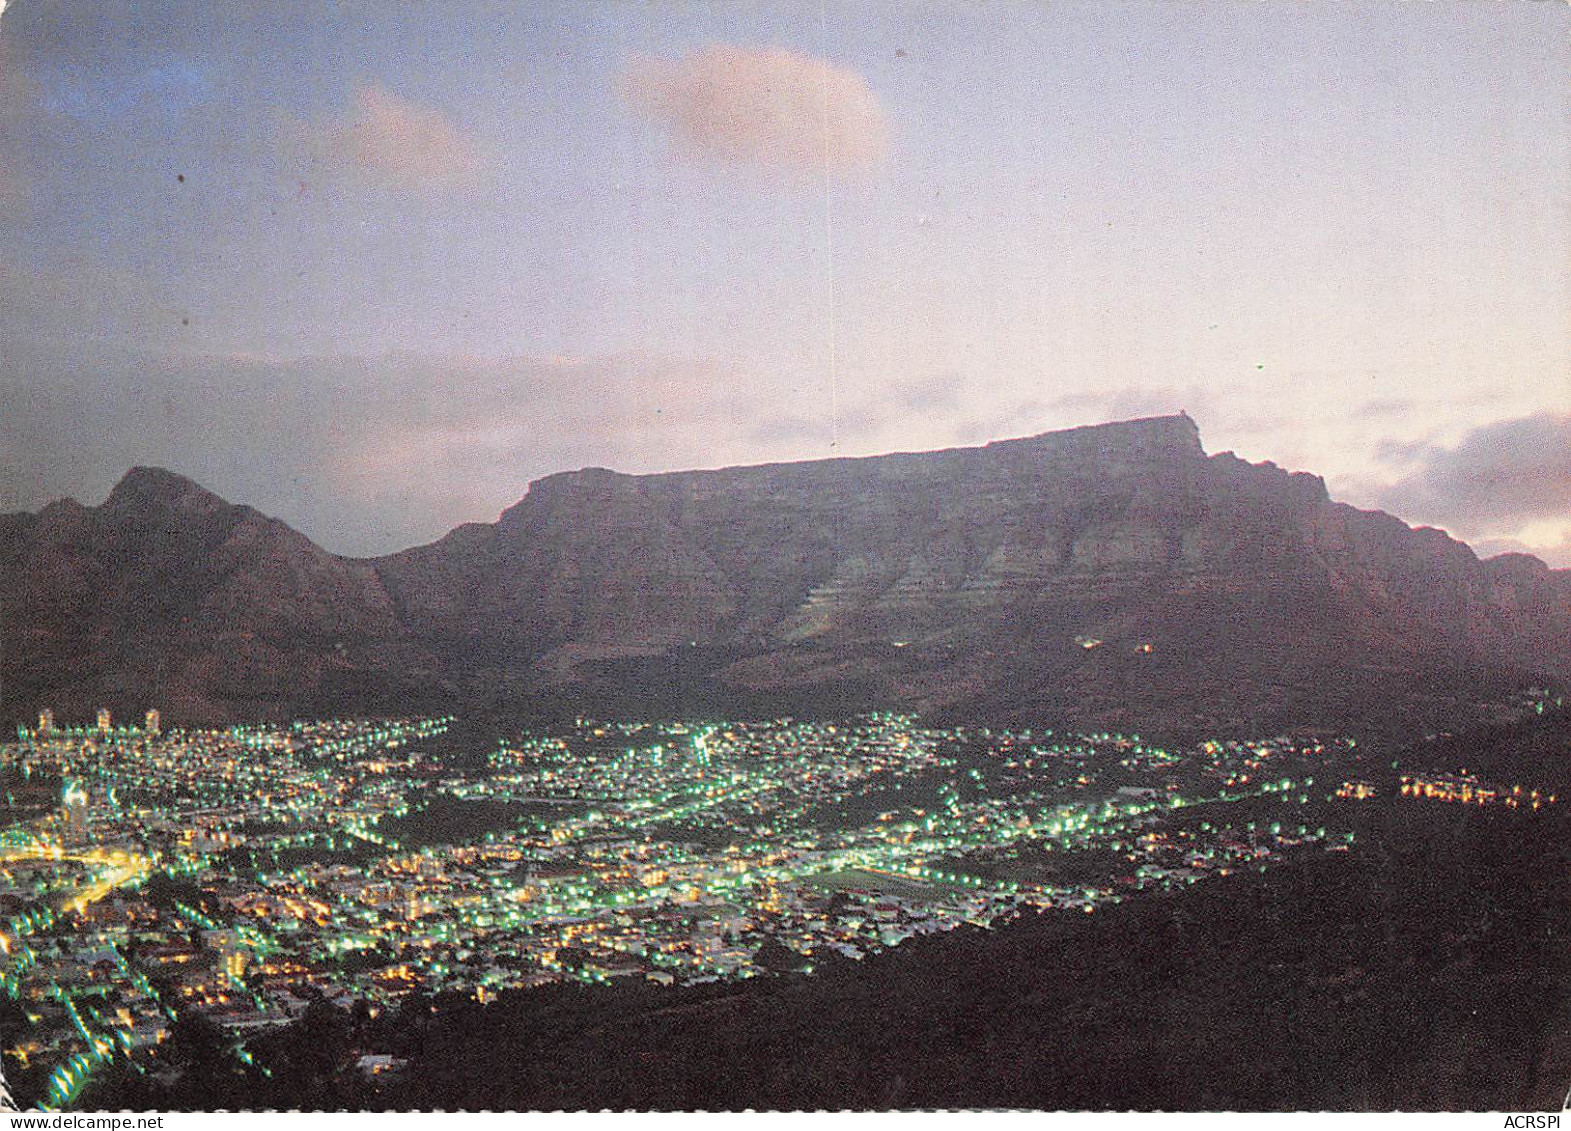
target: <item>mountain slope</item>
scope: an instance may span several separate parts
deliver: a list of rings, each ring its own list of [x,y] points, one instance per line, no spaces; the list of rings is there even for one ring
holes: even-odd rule
[[[467,528],[441,542],[378,561],[378,572],[409,622],[438,628],[492,688],[521,692],[552,683],[622,704],[627,683],[648,679],[672,695],[669,649],[721,691],[694,699],[701,705],[751,693],[790,708],[822,696],[1018,718],[1063,717],[1084,725],[1242,728],[1364,720],[1389,708],[1404,721],[1448,719],[1479,683],[1568,670],[1571,581],[1528,558],[1481,562],[1445,534],[1331,502],[1320,479],[1204,453],[1192,420],[1180,416],[1119,423],[952,451],[633,477],[596,469],[543,479],[493,527]]]
[[[400,624],[373,567],[332,556],[286,526],[247,507],[231,505],[177,475],[140,467],[129,472],[101,507],[87,509],[69,500],[51,505],[35,516],[13,516],[0,560],[3,589],[5,701],[12,714],[50,703],[65,717],[84,718],[100,702],[124,712],[159,704],[172,719],[208,722],[291,714],[299,706],[391,702],[402,685],[431,669]]]
[[[462,526],[438,542],[367,562],[333,557],[281,525],[164,472],[134,470],[99,509],[60,502],[35,515],[2,517],[6,711],[22,715],[44,700],[82,710],[98,698],[215,718],[405,704],[638,711],[851,710],[890,705],[969,716],[1152,730],[1258,730],[1300,725],[1429,730],[1466,716],[1498,687],[1571,674],[1571,574],[1515,554],[1485,562],[1446,535],[1330,501],[1320,478],[1204,453],[1193,421],[1179,415],[1097,426],[966,449],[638,476],[593,469],[545,477],[495,523]]]

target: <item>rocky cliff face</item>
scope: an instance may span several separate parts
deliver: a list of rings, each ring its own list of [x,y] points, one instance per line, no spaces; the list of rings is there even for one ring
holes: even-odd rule
[[[445,541],[377,562],[393,593],[416,620],[449,616],[453,571],[485,580],[469,591],[461,616],[478,632],[500,623],[530,634],[538,645],[617,648],[727,642],[766,646],[847,634],[875,638],[931,635],[960,628],[955,619],[1008,606],[1050,587],[1089,594],[1128,576],[1163,572],[1185,555],[1184,535],[1203,512],[1205,457],[1188,418],[1163,418],[949,451],[633,477],[595,469],[542,479],[489,533],[457,546]]]
[[[463,526],[439,542],[366,563],[331,557],[288,529],[164,473],[134,471],[101,509],[64,504],[6,520],[17,532],[0,558],[7,594],[6,697],[162,693],[219,714],[406,696],[488,705],[542,700],[637,710],[902,706],[989,717],[1051,719],[1087,726],[1253,730],[1299,724],[1412,726],[1449,721],[1490,685],[1571,673],[1571,575],[1516,555],[1484,562],[1444,534],[1331,502],[1319,478],[1204,453],[1194,423],[1183,415],[1119,423],[948,451],[640,476],[593,469],[543,478],[495,524]]]

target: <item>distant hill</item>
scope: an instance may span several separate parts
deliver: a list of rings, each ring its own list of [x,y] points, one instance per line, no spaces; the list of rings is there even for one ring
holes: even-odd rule
[[[1320,478],[1204,452],[1194,422],[1184,415],[1101,425],[964,449],[639,476],[589,469],[542,478],[493,525],[463,525],[438,542],[374,560],[339,559],[282,524],[159,469],[133,469],[99,508],[61,501],[36,514],[0,515],[1,712],[24,718],[42,704],[81,718],[102,701],[123,712],[159,704],[170,721],[217,721],[327,711],[358,713],[425,706],[529,712],[593,710],[624,713],[839,712],[891,705],[949,716],[1153,731],[1254,731],[1313,726],[1423,733],[1468,719],[1511,687],[1571,675],[1571,574],[1518,554],[1483,561],[1444,533],[1330,501]]]
[[[279,521],[225,501],[180,477],[158,469],[137,468],[128,473],[101,507],[88,508],[66,499],[37,513],[0,517],[0,587],[3,591],[3,658],[0,663],[5,713],[24,717],[39,706],[53,704],[62,721],[90,719],[94,704],[106,703],[122,713],[158,705],[170,722],[217,722],[284,716],[321,702],[372,710],[389,705],[436,674],[424,652],[411,641],[372,564],[338,559]]]

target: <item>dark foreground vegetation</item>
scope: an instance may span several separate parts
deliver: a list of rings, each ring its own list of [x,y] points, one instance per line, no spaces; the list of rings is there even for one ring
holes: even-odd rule
[[[1558,1109],[1571,1078],[1571,807],[1560,803],[1534,813],[1395,798],[1391,776],[1360,809],[1357,847],[1271,870],[1210,880],[1171,896],[1137,897],[1090,915],[1058,913],[910,942],[878,958],[821,964],[815,973],[667,990],[643,983],[507,993],[485,1005],[457,995],[412,999],[378,1016],[316,1004],[299,1023],[250,1044],[255,1064],[241,1066],[220,1033],[200,1020],[183,1021],[146,1074],[123,1065],[102,1075],[83,1106],[180,1108],[653,1109],[1002,1107],[1056,1109]],[[1531,727],[1531,740],[1553,757],[1565,760],[1564,720]],[[373,1080],[353,1067],[364,1052],[392,1053],[408,1065]]]

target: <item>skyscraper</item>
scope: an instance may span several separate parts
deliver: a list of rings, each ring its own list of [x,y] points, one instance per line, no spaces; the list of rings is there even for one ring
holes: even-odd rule
[[[108,707],[102,707],[98,709],[97,720],[97,729],[102,733],[107,734],[111,728],[111,713]]]
[[[61,801],[63,822],[66,836],[72,840],[78,840],[86,833],[87,824],[88,796],[81,784],[75,781],[68,780],[63,784]]]
[[[54,728],[54,711],[50,708],[42,708],[39,713],[38,720],[38,732],[41,734],[48,734],[53,732]]]
[[[161,720],[160,711],[156,708],[152,708],[146,711],[144,729],[145,733],[149,735],[156,735],[160,733],[161,727]]]

